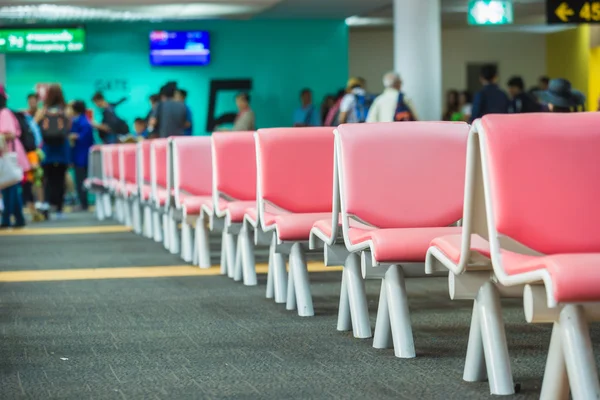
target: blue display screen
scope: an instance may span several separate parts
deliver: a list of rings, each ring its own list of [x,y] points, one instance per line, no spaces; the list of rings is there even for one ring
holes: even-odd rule
[[[150,61],[151,65],[160,66],[201,66],[210,64],[210,37],[208,32],[204,31],[152,31],[150,34]]]

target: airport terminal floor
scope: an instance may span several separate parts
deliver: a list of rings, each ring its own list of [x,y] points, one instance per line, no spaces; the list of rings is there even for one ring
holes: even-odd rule
[[[417,358],[397,359],[392,350],[374,350],[371,339],[357,340],[348,332],[336,332],[341,272],[314,262],[309,266],[316,316],[304,319],[265,298],[266,276],[259,265],[258,286],[248,288],[219,274],[218,249],[213,247],[213,266],[209,271],[188,265],[156,243],[134,234],[114,220],[98,221],[90,213],[72,213],[66,221],[50,222],[39,228],[0,232],[0,389],[1,399],[51,398],[74,399],[146,398],[173,399],[329,399],[336,398],[417,399],[490,399],[488,382],[468,383],[461,380],[473,302],[448,300],[448,278],[416,278],[407,281]],[[538,399],[552,326],[524,324],[522,301],[502,301],[515,384],[521,387],[518,394],[503,398]],[[368,281],[366,286],[372,325],[375,321],[380,281]],[[600,328],[592,324],[590,335],[599,355]],[[265,253],[256,252],[258,265],[266,260]]]

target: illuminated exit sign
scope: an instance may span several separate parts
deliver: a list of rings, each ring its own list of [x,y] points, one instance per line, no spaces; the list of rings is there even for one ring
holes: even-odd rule
[[[496,25],[513,24],[513,7],[512,0],[470,0],[468,7],[468,25]]]
[[[82,28],[56,28],[40,29],[36,28],[28,29],[16,29],[0,28],[0,53],[64,53],[81,52],[85,50],[85,30]]]

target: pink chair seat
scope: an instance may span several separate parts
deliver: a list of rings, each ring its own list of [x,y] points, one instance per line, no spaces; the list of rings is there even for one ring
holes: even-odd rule
[[[185,215],[200,215],[203,205],[212,209],[212,197],[208,196],[183,196],[181,200],[182,206],[185,211]]]
[[[323,220],[316,221],[313,227],[313,228],[317,229],[322,232],[325,236],[329,237],[333,236],[332,235],[333,230],[332,219],[321,219]]]
[[[148,201],[150,198],[152,191],[151,186],[146,184],[143,184],[141,188],[141,196],[143,201]]]
[[[243,222],[243,220],[246,210],[250,208],[256,204],[256,201],[232,201],[230,202],[224,201],[224,204],[218,204],[221,210],[225,209],[229,212],[230,220],[233,223],[239,223]]]
[[[331,213],[302,213],[298,214],[280,214],[274,216],[274,222],[277,227],[279,239],[283,241],[301,241],[308,240],[310,236],[310,232],[315,223],[323,219],[329,218],[331,221]],[[265,221],[268,225],[267,213],[265,213]]]
[[[502,257],[505,270],[510,275],[515,275],[543,269],[549,272],[552,278],[554,296],[557,302],[600,302],[600,253],[560,254],[545,256],[529,256],[512,253],[507,256],[503,253]]]
[[[460,234],[462,228],[458,227],[435,227],[433,228],[414,228],[368,229],[350,228],[349,233],[350,242],[355,245],[368,241],[372,241],[372,249],[375,259],[379,262],[424,262],[426,254],[432,240],[438,237],[455,234]]]
[[[156,191],[156,201],[157,199],[159,205],[162,206],[164,206],[165,205],[168,198],[168,192],[165,188],[159,187]]]
[[[331,238],[333,233],[333,228],[332,219],[324,219],[316,222],[312,228],[317,229],[322,232],[326,236]],[[350,227],[361,228],[369,229],[369,227],[354,220],[350,219],[349,222]],[[343,223],[341,222],[342,218],[341,213],[337,221],[339,221],[338,226],[341,227]]]
[[[126,196],[130,196],[136,193],[137,193],[137,185],[130,183],[118,183],[116,190],[119,195]]]
[[[441,251],[452,261],[457,265],[460,261],[461,253],[462,235],[458,234],[459,235],[452,235],[437,237],[431,242],[431,246],[437,247]],[[486,257],[490,258],[490,249],[489,242],[477,234],[473,234],[471,237],[471,250],[479,253]]]
[[[250,219],[254,226],[258,221],[258,211],[256,207],[250,207],[245,210],[245,213],[246,217]]]
[[[87,178],[84,180],[84,184],[86,187],[95,186],[103,186],[103,182],[102,179],[98,178]]]

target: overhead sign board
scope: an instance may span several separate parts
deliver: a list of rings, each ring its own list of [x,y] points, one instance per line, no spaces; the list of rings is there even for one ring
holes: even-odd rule
[[[468,7],[468,25],[496,25],[513,24],[513,7],[512,0],[470,0]]]
[[[547,20],[548,24],[571,24],[594,23],[600,23],[600,1],[570,0],[546,0],[546,4]]]
[[[81,52],[85,50],[85,30],[82,28],[56,28],[40,29],[36,28],[30,29],[16,29],[2,28],[0,31],[0,53],[62,53]]]

